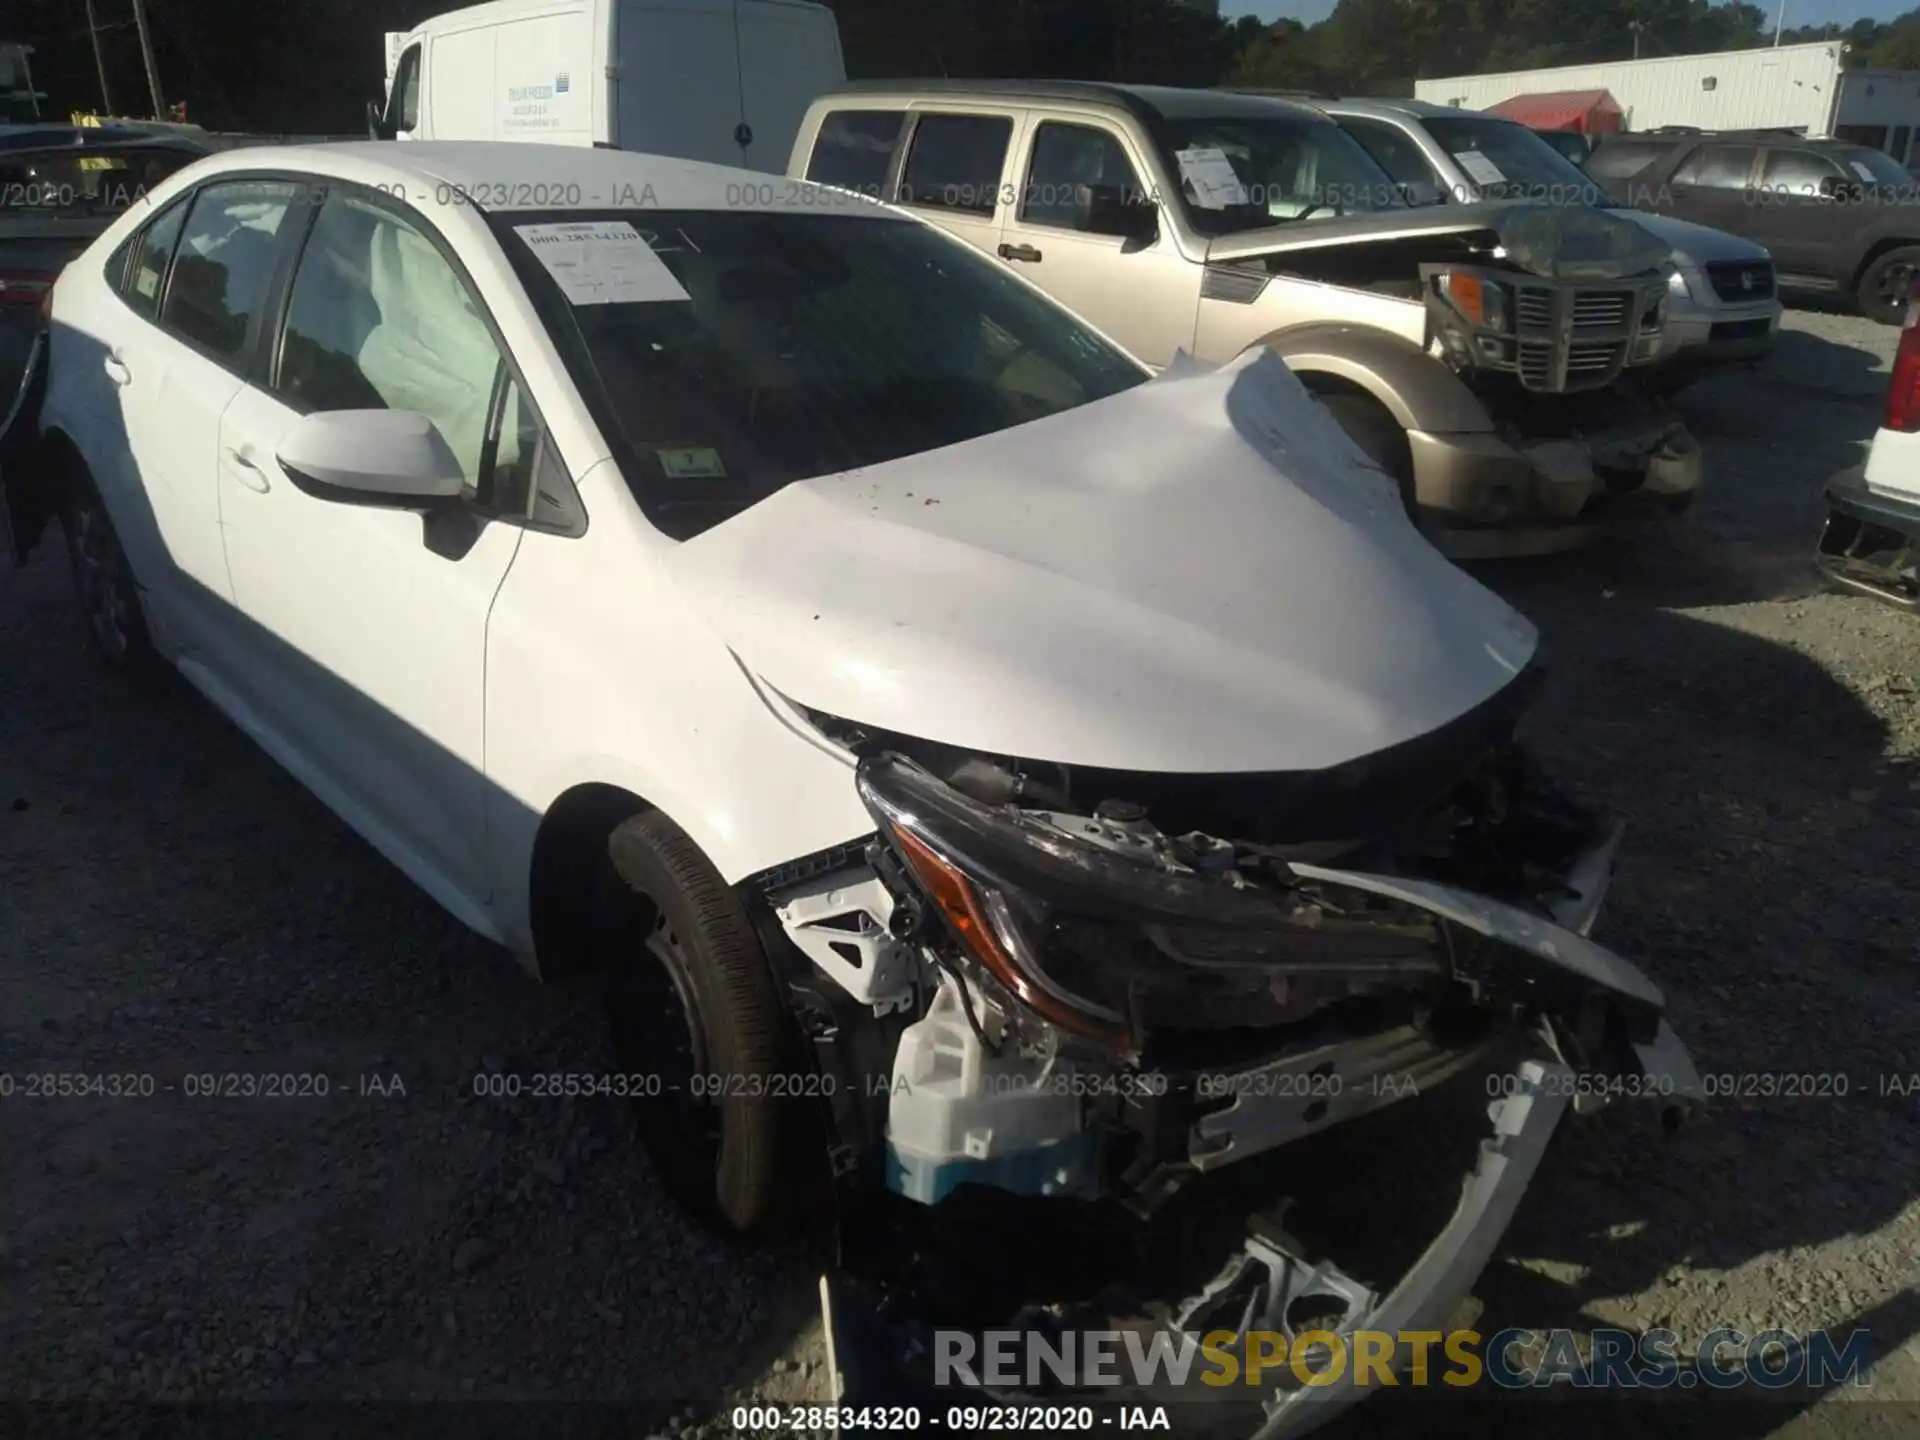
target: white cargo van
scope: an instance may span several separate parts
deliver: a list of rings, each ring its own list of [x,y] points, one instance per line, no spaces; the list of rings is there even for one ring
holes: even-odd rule
[[[806,109],[815,96],[846,78],[833,11],[808,0],[495,0],[429,19],[399,39],[383,111],[371,127],[382,139],[482,139],[605,146],[782,172]]]

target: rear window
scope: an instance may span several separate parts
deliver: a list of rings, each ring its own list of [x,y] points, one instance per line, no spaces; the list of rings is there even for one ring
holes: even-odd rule
[[[687,539],[798,480],[879,464],[1006,429],[1118,393],[1146,380],[1145,369],[976,251],[929,226],[898,217],[729,211],[518,214],[494,218],[501,238],[601,423],[623,441],[622,466],[645,513],[670,537]],[[562,283],[569,276],[619,276],[619,290],[597,290],[595,278]]]
[[[111,218],[125,212],[155,186],[199,157],[191,153],[134,149],[65,147],[58,151],[0,153],[0,213],[11,219],[39,216],[64,219],[95,217]]]
[[[922,114],[916,123],[905,165],[899,199],[904,203],[990,216],[995,212],[1005,159],[1012,132],[1012,119],[999,116],[944,114]]]
[[[888,174],[892,153],[905,120],[904,111],[836,111],[827,115],[820,125],[806,174],[807,180],[852,190],[880,199]]]
[[[1605,180],[1620,179],[1636,174],[1672,151],[1674,147],[1671,142],[1602,139],[1584,165],[1586,173]]]

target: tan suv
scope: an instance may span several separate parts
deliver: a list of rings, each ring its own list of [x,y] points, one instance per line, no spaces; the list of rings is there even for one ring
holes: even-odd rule
[[[891,81],[846,85],[814,101],[797,138],[788,173],[896,203],[1005,262],[1155,368],[1182,350],[1222,363],[1261,343],[1277,351],[1371,456],[1399,481],[1410,510],[1455,557],[1540,553],[1579,545],[1608,520],[1683,511],[1701,479],[1700,451],[1682,422],[1639,382],[1662,351],[1667,246],[1604,211],[1508,202],[1414,209],[1376,163],[1328,117],[1306,106],[1248,94],[1073,82]]]

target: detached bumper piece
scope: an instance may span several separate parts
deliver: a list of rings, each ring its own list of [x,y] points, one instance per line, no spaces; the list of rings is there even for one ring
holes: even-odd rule
[[[1858,467],[1834,477],[1824,490],[1829,512],[1816,551],[1816,564],[1831,583],[1910,612],[1920,612],[1920,505],[1869,491]]]
[[[840,1273],[822,1277],[821,1296],[838,1407],[855,1412],[868,1407],[917,1407],[925,1417],[975,1411],[1004,1418],[1009,1409],[1091,1407],[1098,1416],[1126,1406],[1166,1406],[1176,1433],[1280,1439],[1309,1433],[1368,1396],[1373,1386],[1355,1381],[1353,1365],[1331,1366],[1308,1345],[1306,1373],[1335,1375],[1325,1383],[1303,1383],[1289,1363],[1272,1366],[1272,1383],[1208,1386],[1203,1355],[1177,1385],[1160,1372],[1135,1376],[1124,1358],[1129,1350],[1209,1345],[1244,1359],[1250,1335],[1278,1335],[1292,1346],[1308,1329],[1336,1336],[1351,1357],[1360,1331],[1395,1337],[1392,1351],[1373,1346],[1398,1375],[1412,1367],[1415,1351],[1396,1338],[1408,1332],[1444,1330],[1470,1300],[1470,1292],[1510,1223],[1569,1104],[1574,1072],[1552,1059],[1524,1060],[1488,1110],[1490,1126],[1450,1219],[1394,1285],[1382,1293],[1274,1233],[1252,1233],[1222,1269],[1181,1299],[1148,1307],[1163,1317],[1157,1322],[1117,1310],[1088,1328],[1141,1334],[1140,1346],[1120,1346],[1115,1384],[1062,1386],[1039,1392],[954,1381],[935,1370],[935,1354],[951,1354],[955,1340],[900,1295]],[[1011,1347],[1014,1369],[1026,1371],[1028,1332],[1055,1354],[1061,1349],[1061,1330],[1052,1325],[1021,1332]],[[1304,1309],[1313,1319],[1304,1327],[1294,1322]],[[994,1335],[1019,1330],[1017,1320]],[[995,1428],[1022,1428],[1015,1419]],[[981,1379],[977,1361],[969,1378]]]

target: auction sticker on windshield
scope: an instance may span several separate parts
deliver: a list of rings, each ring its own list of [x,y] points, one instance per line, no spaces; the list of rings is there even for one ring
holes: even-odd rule
[[[592,305],[660,302],[690,299],[689,294],[637,230],[626,220],[518,225],[515,229],[573,305]]]
[[[1475,150],[1467,150],[1456,153],[1455,159],[1472,180],[1481,185],[1494,185],[1504,183],[1506,177],[1500,169],[1482,153]]]
[[[1193,186],[1195,203],[1205,209],[1216,210],[1249,204],[1248,192],[1223,150],[1210,147],[1197,147],[1179,151],[1176,156],[1183,178]]]

